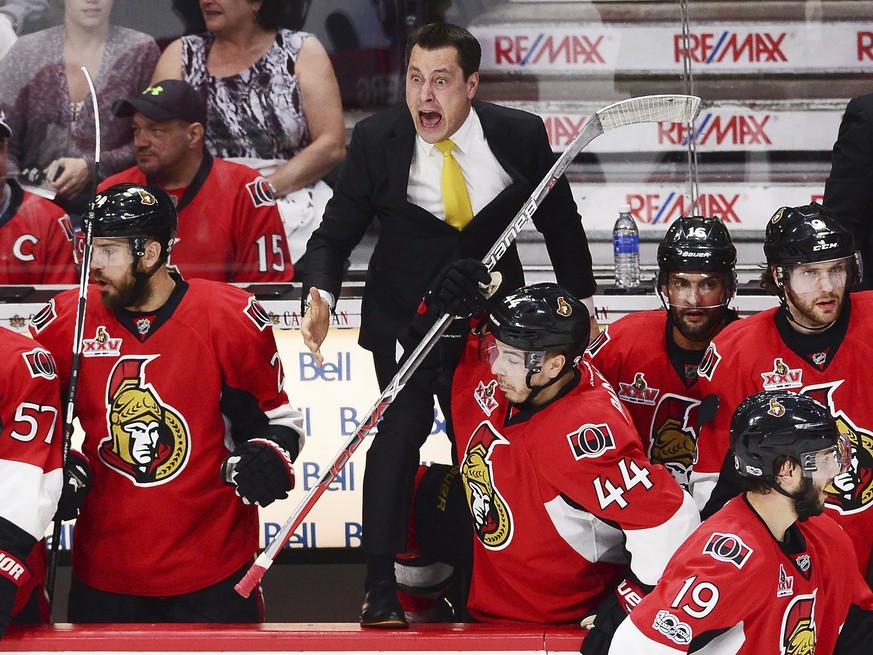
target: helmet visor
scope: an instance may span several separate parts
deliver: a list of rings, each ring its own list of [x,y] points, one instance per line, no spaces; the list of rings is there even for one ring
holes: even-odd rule
[[[668,275],[665,287],[668,304],[680,308],[712,309],[725,306],[730,300],[730,295],[724,274],[718,273],[682,273],[676,272]]]
[[[92,243],[90,268],[104,268],[130,264],[130,246],[128,237],[100,237],[100,244]],[[77,264],[83,264],[86,236],[81,232],[77,232],[74,241],[74,258]]]
[[[801,264],[796,265],[790,268],[786,277],[786,281],[795,293],[801,294],[843,289],[850,283],[849,274],[851,263],[853,256],[820,262]]]
[[[851,447],[847,435],[841,433],[836,445],[820,450],[801,454],[801,463],[804,476],[810,478],[816,475],[826,479],[830,479],[842,473],[848,471],[851,459]]]
[[[490,367],[493,373],[498,370],[505,375],[525,375],[529,372],[537,373],[542,370],[542,366],[546,355],[545,351],[522,351],[497,340],[490,331],[482,331],[479,335],[478,348],[479,360]]]

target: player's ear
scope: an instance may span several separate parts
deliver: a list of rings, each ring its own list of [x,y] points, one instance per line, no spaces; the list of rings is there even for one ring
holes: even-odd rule
[[[566,356],[562,354],[555,354],[547,359],[545,366],[545,371],[549,378],[549,379],[553,379],[559,375],[560,375],[566,361]]]
[[[160,261],[161,253],[161,244],[157,241],[149,238],[146,242],[143,256],[141,260],[143,267],[147,270],[151,269],[154,266]]]

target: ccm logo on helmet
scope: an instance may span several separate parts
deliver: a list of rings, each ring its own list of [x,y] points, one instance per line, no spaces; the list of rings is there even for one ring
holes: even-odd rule
[[[704,547],[703,552],[720,561],[732,563],[740,570],[754,551],[749,547],[737,535],[714,532]]]

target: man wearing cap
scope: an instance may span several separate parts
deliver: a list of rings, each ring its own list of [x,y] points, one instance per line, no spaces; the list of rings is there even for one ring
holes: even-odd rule
[[[206,103],[204,98],[186,82],[179,80],[164,80],[148,87],[137,97],[118,101],[113,108],[113,115],[120,117],[131,117],[137,165],[106,179],[100,186],[101,190],[122,182],[159,186],[176,201],[178,216],[178,232],[169,264],[187,278],[202,278],[228,282],[287,282],[293,278],[293,269],[280,216],[269,183],[253,169],[213,157],[204,147],[204,126],[206,122]]]
[[[24,191],[15,178],[8,178],[8,141],[13,134],[0,112],[0,177],[5,183],[0,191],[0,284],[13,285],[52,284],[70,284],[78,281],[71,244],[72,234],[69,218],[63,209],[48,200]]]

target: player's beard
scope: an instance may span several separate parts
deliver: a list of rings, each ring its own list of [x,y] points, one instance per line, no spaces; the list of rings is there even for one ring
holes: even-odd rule
[[[800,491],[794,494],[796,512],[798,516],[798,521],[804,521],[812,516],[817,516],[823,513],[826,496],[823,489],[814,483],[810,478],[804,477]]]
[[[137,306],[140,298],[143,292],[143,284],[129,270],[122,279],[113,281],[106,278],[100,275],[94,275],[95,279],[103,282],[107,285],[105,289],[101,289],[101,300],[106,307],[110,309],[117,309]]]
[[[846,291],[845,287],[826,292],[814,292],[803,294],[795,293],[787,283],[784,288],[788,310],[800,327],[814,330],[828,327],[836,321],[840,315],[846,298]],[[817,303],[829,301],[836,303],[832,309],[820,307]]]
[[[677,307],[676,305],[670,305],[671,320],[683,336],[691,341],[703,343],[709,343],[721,327],[724,320],[725,306],[710,308]],[[703,321],[690,322],[687,317],[690,312],[702,313],[704,317]]]

